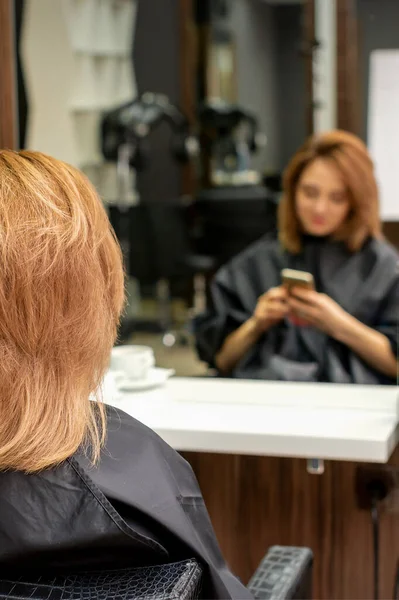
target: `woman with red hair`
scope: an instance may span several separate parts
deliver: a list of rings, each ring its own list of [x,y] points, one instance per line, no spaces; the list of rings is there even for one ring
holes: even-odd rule
[[[197,344],[201,358],[216,367],[221,374],[240,377],[297,381],[318,381],[340,383],[370,383],[395,384],[398,370],[397,354],[398,350],[399,288],[398,253],[383,239],[379,214],[378,192],[372,161],[363,142],[352,134],[341,131],[332,131],[311,137],[291,160],[284,177],[284,192],[279,211],[279,240],[264,238],[236,257],[218,272],[212,285],[212,307],[197,321]],[[285,268],[311,272],[315,283],[315,290],[296,287],[290,293],[282,284],[281,271]]]
[[[188,463],[153,432],[121,411],[90,400],[100,396],[101,384],[115,340],[124,300],[124,278],[121,253],[98,195],[86,177],[75,168],[38,152],[0,151],[0,565],[6,573],[10,569],[34,571],[35,575],[95,568],[148,566],[196,558],[204,567],[204,598],[250,598],[251,594],[230,572],[223,560],[197,483]]]

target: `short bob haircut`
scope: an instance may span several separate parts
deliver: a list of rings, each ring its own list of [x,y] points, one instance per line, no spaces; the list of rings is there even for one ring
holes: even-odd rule
[[[115,338],[124,300],[124,277],[121,253],[105,211],[93,186],[81,172],[65,163],[40,153],[27,151],[16,152],[4,150],[0,155],[0,468],[36,472],[60,463],[81,447],[85,448],[93,461],[97,460],[106,434],[105,411],[101,402],[91,402],[90,398],[97,398]]]
[[[294,156],[290,162],[284,174],[283,183],[283,195],[279,210],[279,237],[284,248],[294,254],[300,253],[302,245],[302,232],[295,205],[297,185],[305,168],[314,160],[319,159],[330,161],[338,168],[346,185],[351,208],[348,218],[340,230],[336,232],[334,239],[345,242],[350,252],[357,252],[369,237],[381,238],[381,224],[379,216],[379,203],[377,183],[374,174],[373,163],[365,145],[358,137],[345,131],[335,130],[310,137]]]

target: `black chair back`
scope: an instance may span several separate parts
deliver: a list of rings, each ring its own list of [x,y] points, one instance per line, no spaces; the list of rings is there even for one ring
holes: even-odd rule
[[[156,566],[117,570],[86,572],[55,576],[27,576],[13,577],[0,579],[0,599],[39,600],[78,600],[84,598],[89,599],[108,600],[195,600],[199,598],[201,590],[202,570],[198,563],[194,560],[187,560],[181,562]]]
[[[155,265],[156,270],[159,278],[165,278],[172,281],[186,275],[185,263],[185,259],[191,254],[192,250],[186,209],[180,202],[170,203],[160,202],[154,203],[145,204],[144,210],[151,239],[151,251]],[[134,262],[137,258],[137,248],[132,234],[131,236],[131,262],[133,270],[134,268]]]
[[[277,232],[277,204],[274,198],[268,194],[267,190],[261,186],[247,186],[218,188],[200,191],[196,199],[196,206],[201,225],[201,238],[199,244],[199,251],[204,254],[212,256],[216,259],[219,265],[225,263],[252,243],[267,233]]]
[[[310,600],[312,597],[312,586],[313,552],[308,548],[280,546],[271,547],[248,584],[248,588],[251,592],[256,600]]]
[[[153,284],[162,279],[172,280],[186,275],[185,260],[192,252],[192,247],[186,208],[181,203],[153,202],[148,202],[131,207],[125,213],[114,207],[110,211],[110,221],[122,246],[126,247],[127,268],[130,276],[135,278],[142,284]]]
[[[152,284],[158,280],[158,273],[155,258],[152,251],[153,237],[145,205],[139,205],[130,207],[125,210],[115,206],[109,207],[109,218],[124,253],[126,269],[129,275],[138,279],[141,284]]]

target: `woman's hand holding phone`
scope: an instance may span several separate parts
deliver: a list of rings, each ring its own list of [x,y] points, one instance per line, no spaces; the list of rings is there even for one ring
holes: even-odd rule
[[[337,303],[331,298],[325,294],[303,288],[298,286],[292,289],[288,297],[288,303],[289,309],[295,316],[308,325],[315,327],[334,338],[339,337],[346,324],[349,317],[348,313]]]
[[[292,287],[284,285],[272,288],[259,298],[253,315],[252,320],[257,331],[262,333],[281,322],[287,315],[296,326],[313,326],[334,338],[339,337],[342,330],[346,327],[348,315],[345,310],[327,295],[298,284]]]
[[[215,358],[216,365],[220,372],[226,374],[230,373],[232,370],[242,358],[257,342],[262,335],[270,328],[278,323],[288,314],[289,308],[287,302],[287,290],[283,287],[278,287],[269,290],[259,298],[256,307],[252,316],[226,338],[221,348]]]
[[[288,294],[287,290],[283,285],[269,290],[259,298],[253,316],[254,321],[259,331],[264,332],[284,319],[288,314],[290,309],[287,302],[288,298]]]

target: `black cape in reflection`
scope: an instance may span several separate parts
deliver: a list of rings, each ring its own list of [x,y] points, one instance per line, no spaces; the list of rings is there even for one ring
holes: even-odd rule
[[[325,293],[337,302],[349,313],[364,323],[387,336],[396,356],[398,351],[399,290],[398,253],[385,241],[369,240],[360,252],[350,254],[343,244],[314,238],[305,238],[301,254],[293,255],[283,250],[277,240],[265,237],[236,257],[218,272],[211,286],[211,305],[206,314],[197,317],[195,324],[197,347],[201,359],[214,366],[215,355],[228,335],[240,326],[253,314],[258,298],[270,288],[281,285],[281,270],[286,267],[311,272],[315,279],[317,291]],[[297,327],[287,320],[268,331],[240,362],[232,373],[232,377],[295,381],[317,381],[337,383],[376,384],[395,384],[395,380],[386,377],[372,369],[348,348],[318,330],[308,327]]]

